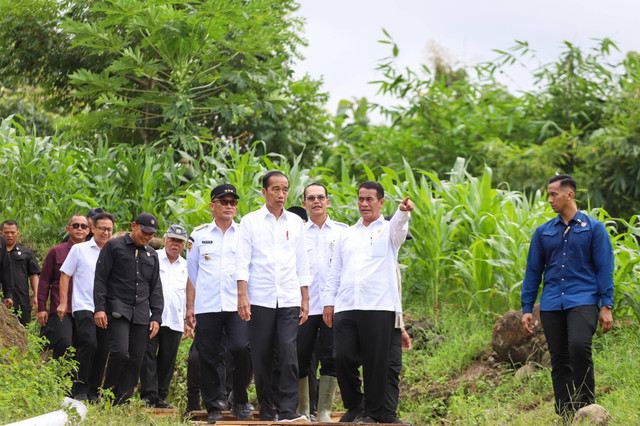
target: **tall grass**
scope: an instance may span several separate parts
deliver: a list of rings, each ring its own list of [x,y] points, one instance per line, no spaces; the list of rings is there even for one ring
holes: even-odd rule
[[[20,221],[22,233],[32,241],[60,241],[66,220],[73,213],[98,205],[116,215],[118,228],[125,229],[139,212],[148,211],[158,215],[161,231],[171,223],[181,223],[190,229],[210,219],[209,192],[217,183],[230,182],[236,186],[240,195],[239,215],[243,216],[261,205],[261,178],[268,169],[279,169],[290,178],[289,205],[301,205],[304,186],[317,180],[327,185],[332,204],[330,216],[347,224],[357,222],[356,181],[343,158],[339,171],[322,167],[302,168],[298,159],[291,164],[278,155],[257,155],[264,149],[257,144],[244,151],[229,145],[209,155],[190,157],[186,153],[158,147],[111,146],[103,141],[94,146],[62,142],[54,138],[26,135],[23,128],[7,119],[0,123],[0,184],[5,189],[0,196],[0,211],[3,219],[12,218]],[[435,313],[443,302],[489,314],[519,308],[521,288],[529,242],[536,227],[555,216],[540,191],[528,197],[521,193],[495,186],[492,181],[492,170],[486,167],[480,177],[468,174],[464,159],[458,159],[445,181],[428,171],[414,170],[406,161],[401,172],[381,166],[382,174],[376,175],[364,164],[360,173],[383,184],[386,192],[383,214],[393,213],[402,199],[408,195],[417,204],[409,226],[414,239],[404,244],[400,257],[405,276],[404,283],[406,297],[432,307]],[[595,210],[590,213],[605,222],[612,238],[616,257],[616,315],[640,315],[638,220],[635,216],[628,221],[610,218],[604,210]]]

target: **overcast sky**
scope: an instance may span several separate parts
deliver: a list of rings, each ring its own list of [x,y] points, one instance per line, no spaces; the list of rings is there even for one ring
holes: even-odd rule
[[[304,35],[310,45],[302,50],[306,59],[296,65],[296,73],[307,73],[324,81],[324,90],[330,92],[329,111],[335,112],[339,100],[366,97],[372,101],[389,104],[389,100],[374,96],[378,87],[366,83],[381,78],[374,70],[378,60],[390,54],[390,47],[376,42],[384,38],[382,28],[386,29],[400,47],[399,64],[415,69],[429,57],[427,46],[431,40],[443,48],[456,64],[469,65],[497,57],[493,49],[506,49],[514,45],[516,40],[528,41],[531,47],[536,50],[540,63],[547,63],[558,57],[564,39],[587,49],[596,45],[591,39],[608,37],[615,41],[623,52],[631,50],[640,51],[640,0],[558,0],[554,1],[480,0],[365,0],[299,0],[301,7],[297,14],[306,19]],[[531,88],[526,72],[514,68],[506,82],[513,90]]]

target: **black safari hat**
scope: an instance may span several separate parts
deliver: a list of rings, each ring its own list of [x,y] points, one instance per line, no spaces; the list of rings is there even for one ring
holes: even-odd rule
[[[308,216],[307,211],[303,208],[299,206],[291,206],[286,210],[297,215],[304,221],[307,222],[308,220]]]
[[[98,215],[99,214],[104,212],[104,210],[102,208],[98,207],[94,207],[89,210],[86,215],[87,218],[92,218]]]
[[[147,213],[142,213],[137,216],[134,222],[142,227],[143,232],[148,233],[155,233],[158,227],[158,223],[157,219],[153,214]]]
[[[241,198],[237,195],[235,186],[234,186],[230,184],[223,184],[215,187],[211,192],[211,199],[218,198],[228,194],[233,196],[237,199]]]

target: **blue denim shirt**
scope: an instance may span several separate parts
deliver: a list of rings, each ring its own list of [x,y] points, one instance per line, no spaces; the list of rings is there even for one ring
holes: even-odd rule
[[[613,278],[614,258],[611,240],[603,223],[578,211],[567,227],[559,216],[538,227],[535,232],[530,245],[525,276],[522,287],[521,301],[523,313],[531,313],[537,296],[539,286],[544,274],[541,311],[561,310],[584,305],[613,305]]]

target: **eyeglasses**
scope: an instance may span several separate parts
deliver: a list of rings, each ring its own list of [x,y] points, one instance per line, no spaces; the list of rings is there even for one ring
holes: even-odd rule
[[[106,227],[95,227],[102,233],[112,233],[113,229],[114,228]]]
[[[79,228],[84,229],[82,230],[88,229],[89,226],[86,224],[75,223],[70,225],[73,229],[77,229]]]
[[[219,202],[222,206],[229,206],[229,205],[233,206],[237,206],[238,202],[238,200],[222,199],[218,199],[216,200],[212,200],[213,203]]]
[[[315,202],[317,198],[318,202],[322,202],[326,200],[326,198],[324,195],[320,195],[316,196],[311,195],[306,197],[306,201],[309,202]]]

